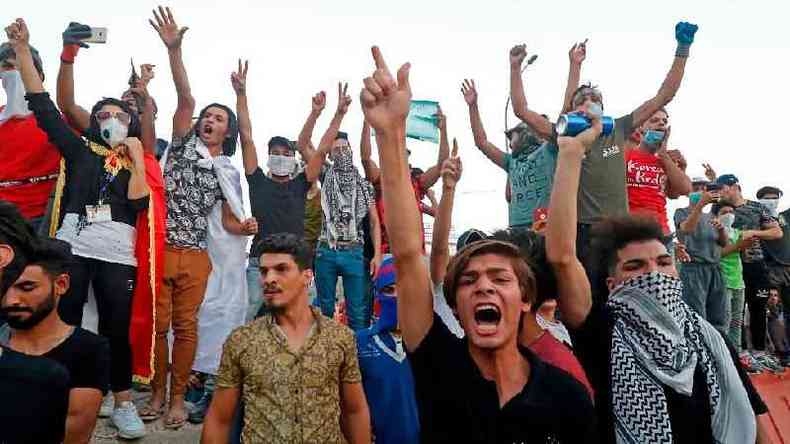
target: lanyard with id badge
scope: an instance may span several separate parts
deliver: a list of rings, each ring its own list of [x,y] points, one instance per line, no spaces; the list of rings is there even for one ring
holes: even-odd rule
[[[115,179],[118,176],[108,171],[104,174],[98,195],[99,197],[97,205],[86,205],[86,219],[89,224],[111,222],[112,220],[112,215],[110,203],[105,203],[105,200],[109,200],[107,194],[107,190],[109,186]]]

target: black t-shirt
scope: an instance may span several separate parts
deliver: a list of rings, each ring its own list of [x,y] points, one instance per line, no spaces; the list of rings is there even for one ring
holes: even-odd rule
[[[766,260],[770,265],[777,265],[790,266],[790,227],[788,224],[790,221],[790,209],[778,214],[778,221],[784,236],[780,239],[764,241],[763,243]]]
[[[595,392],[595,407],[601,443],[616,443],[611,398],[610,357],[614,318],[605,305],[597,304],[593,308],[584,323],[579,329],[571,331],[575,353],[579,359]],[[666,397],[674,444],[713,444],[709,396],[704,373],[699,365],[695,371],[692,395],[690,397],[679,394],[667,386],[663,386]],[[748,376],[738,360],[737,353],[726,338],[724,338],[740,378],[746,390],[753,409],[756,415],[767,413],[767,408],[753,386]]]
[[[419,347],[409,357],[415,381],[415,387],[420,416],[422,443],[576,443],[589,442],[595,435],[594,411],[591,401],[584,387],[570,375],[540,360],[526,348],[520,349],[523,356],[529,361],[531,369],[529,379],[523,390],[500,409],[496,383],[483,378],[469,353],[466,339],[459,339],[450,332],[440,318],[434,314],[433,325]]]
[[[104,167],[106,158],[95,153],[87,146],[85,141],[74,133],[62,118],[48,94],[47,92],[27,94],[29,109],[34,113],[38,125],[48,136],[51,143],[57,147],[63,156],[66,167],[66,176],[61,213],[61,217],[69,212],[86,216],[86,205],[97,205],[100,199],[111,207],[112,220],[134,226],[136,225],[138,212],[148,208],[149,196],[131,200],[127,197],[131,173],[128,169],[121,169],[112,180],[108,179]]]
[[[0,346],[0,444],[42,444],[59,443],[63,441],[69,401],[69,372],[64,366],[49,358],[25,355]]]
[[[100,390],[103,395],[107,393],[110,383],[110,352],[108,339],[78,327],[74,329],[72,335],[56,347],[43,355],[60,363],[68,369],[71,375],[70,388],[94,388]]]
[[[300,237],[304,236],[305,203],[307,194],[311,185],[303,172],[287,182],[277,182],[266,175],[259,167],[251,175],[247,175],[252,213],[258,222],[259,230],[252,242],[253,249],[258,244],[260,240],[271,234],[284,232],[294,234]]]

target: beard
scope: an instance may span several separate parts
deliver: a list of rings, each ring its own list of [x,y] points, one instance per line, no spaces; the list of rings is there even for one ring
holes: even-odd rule
[[[55,308],[54,288],[45,300],[40,304],[34,308],[20,307],[2,307],[2,316],[10,327],[17,330],[27,330],[31,329],[37,325],[48,316],[50,315]],[[14,314],[23,312],[31,313],[27,318],[20,318]]]

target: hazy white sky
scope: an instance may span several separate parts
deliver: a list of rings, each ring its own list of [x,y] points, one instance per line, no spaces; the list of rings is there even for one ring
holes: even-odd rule
[[[374,2],[355,0],[339,2],[296,0],[278,2],[181,0],[169,3],[179,24],[191,27],[185,36],[184,55],[198,109],[211,102],[236,104],[229,78],[239,56],[250,60],[248,86],[255,137],[264,168],[266,141],[275,134],[295,139],[310,109],[310,96],[323,88],[329,95],[329,104],[315,132],[316,143],[335,108],[337,81],[348,81],[355,101],[343,125],[357,148],[362,116],[357,97],[364,77],[371,72],[370,45],[379,44],[391,66],[411,61],[414,98],[439,100],[448,118],[450,134],[458,138],[465,167],[454,222],[460,231],[471,226],[488,229],[507,225],[507,207],[504,198],[505,173],[492,165],[473,145],[466,104],[459,91],[462,78],[476,79],[484,121],[490,140],[501,146],[504,141],[504,107],[508,92],[508,49],[521,41],[540,59],[527,71],[526,84],[530,106],[555,118],[560,107],[568,66],[567,51],[574,42],[589,38],[587,60],[583,66],[582,81],[591,80],[603,90],[607,115],[626,114],[655,94],[671,63],[675,51],[674,24],[683,19],[700,25],[681,89],[669,109],[673,129],[670,147],[681,149],[689,162],[689,175],[702,175],[702,161],[711,162],[719,173],[736,173],[750,196],[762,185],[775,184],[790,192],[788,173],[787,103],[790,98],[787,76],[790,58],[789,3],[782,1],[589,1],[539,2],[492,0],[481,2],[422,1]],[[145,0],[132,2],[35,0],[3,3],[4,24],[23,16],[30,26],[32,44],[41,52],[47,77],[45,86],[54,93],[63,30],[70,20],[108,28],[108,43],[80,51],[75,67],[77,102],[88,107],[104,96],[119,96],[129,76],[129,61],[157,64],[157,75],[150,88],[159,105],[158,135],[168,139],[175,99],[165,48],[147,21],[156,2]],[[436,161],[437,145],[410,141],[414,165],[426,168]]]

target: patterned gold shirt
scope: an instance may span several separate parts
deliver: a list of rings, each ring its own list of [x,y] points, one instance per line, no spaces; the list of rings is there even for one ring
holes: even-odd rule
[[[218,388],[238,388],[242,390],[245,407],[242,443],[346,443],[340,427],[341,403],[340,392],[342,383],[362,383],[354,336],[350,329],[324,316],[316,308],[310,307],[316,320],[302,348],[296,352],[289,351],[287,339],[270,314],[237,329],[230,335],[224,346],[217,382]]]

